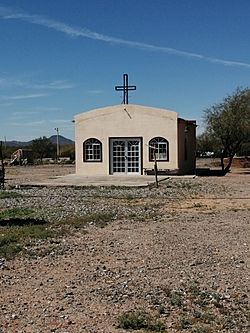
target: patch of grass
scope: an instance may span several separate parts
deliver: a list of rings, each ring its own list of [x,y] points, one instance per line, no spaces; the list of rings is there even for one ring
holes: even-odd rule
[[[200,294],[200,290],[199,286],[195,283],[194,283],[192,284],[191,284],[188,290],[189,292],[190,293],[194,296],[198,296]]]
[[[166,314],[168,313],[168,311],[164,305],[163,307],[162,303],[160,306],[159,304],[158,310],[157,308],[159,315]]]
[[[157,295],[160,297],[150,297],[150,310],[146,309],[142,311],[132,311],[122,314],[118,319],[119,327],[128,330],[140,330],[140,332],[148,332],[152,331],[159,332],[163,332],[167,331],[166,326],[172,327],[176,332],[205,333],[228,332],[240,332],[245,333],[249,332],[250,324],[250,314],[247,294],[239,292],[230,296],[219,293],[215,289],[210,290],[205,287],[201,288],[198,282],[195,282],[190,285],[182,284],[180,289],[172,289],[165,287],[156,290],[152,290],[152,295]]]
[[[135,199],[133,194],[129,193],[125,196],[125,198],[126,200],[131,201]]]
[[[202,325],[199,325],[193,329],[192,332],[193,333],[210,333],[211,331],[211,329],[207,327]]]
[[[80,217],[70,218],[64,221],[63,222],[64,225],[73,226],[71,227],[78,228],[85,228],[87,225],[92,224],[102,228],[104,227],[115,218],[115,213],[99,212],[87,215],[85,215]]]
[[[22,246],[19,244],[14,243],[11,243],[0,246],[0,256],[7,259],[11,259],[21,251],[22,251]]]
[[[216,318],[214,314],[209,312],[210,311],[202,313],[200,319],[205,323],[210,324],[214,322]]]
[[[39,225],[32,225],[20,227],[17,227],[17,235],[18,235],[20,239],[39,239],[44,240],[52,237],[55,235],[55,231],[49,228],[45,225],[41,225],[37,224]]]
[[[19,217],[15,217],[13,218],[1,219],[0,222],[0,226],[21,226],[38,225],[42,225],[47,223],[47,222],[41,219],[38,219],[30,217],[25,217],[17,218]]]
[[[194,303],[197,305],[199,305],[201,308],[206,307],[207,307],[210,301],[210,294],[205,291],[201,291]]]
[[[109,212],[99,212],[95,213],[88,215],[84,217],[85,222],[89,224],[89,223],[93,223],[95,225],[100,227],[104,227],[110,222],[114,219],[115,215],[115,213]]]
[[[171,293],[170,300],[170,304],[173,306],[179,307],[183,304],[182,297],[180,293],[174,291],[174,292]]]
[[[146,328],[148,325],[148,315],[145,314],[145,312],[138,311],[136,312],[127,312],[121,315],[118,319],[118,327],[121,328],[125,329],[138,330]]]
[[[179,324],[179,328],[182,330],[189,328],[192,326],[192,323],[190,319],[186,317],[182,317],[181,319],[180,317]]]
[[[163,332],[165,331],[165,327],[163,323],[158,318],[151,315],[150,315],[144,311],[136,311],[134,312],[127,312],[123,314],[118,317],[118,327],[121,328],[128,330],[139,330],[143,329],[147,331],[158,332]]]
[[[72,227],[78,229],[85,228],[87,225],[86,220],[85,222],[84,218],[78,217],[72,217],[74,218],[70,218],[66,220],[64,220],[59,222],[59,225],[62,225],[68,227]]]
[[[144,207],[144,211],[142,211],[142,210],[138,212],[138,211],[131,212],[128,214],[124,214],[123,217],[129,219],[138,221],[143,222],[150,220],[155,219],[159,216],[158,213],[150,209],[151,208]]]
[[[24,196],[20,193],[12,191],[0,191],[0,199],[11,198],[16,198]]]
[[[26,247],[25,248],[25,252],[31,257],[37,258],[38,257],[45,257],[49,255],[59,255],[64,253],[63,249],[60,246],[60,244],[56,245],[57,244],[52,244],[44,243],[46,244],[41,244],[43,245],[38,247],[40,248]]]
[[[12,258],[18,253],[23,250],[26,245],[30,245],[34,240],[45,240],[56,235],[56,231],[49,228],[44,224],[36,224],[32,225],[12,226],[0,227],[0,256],[4,257],[8,259]]]
[[[33,210],[29,208],[12,208],[10,209],[6,209],[2,211],[0,211],[0,220],[15,218],[29,217],[30,216],[33,214],[34,214],[34,210]]]

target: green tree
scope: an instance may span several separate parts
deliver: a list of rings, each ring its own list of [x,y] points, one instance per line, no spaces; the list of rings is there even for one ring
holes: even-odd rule
[[[16,148],[18,147],[8,147],[10,146],[5,147],[4,143],[3,145],[3,155],[4,159],[10,159],[12,154],[19,148],[21,147]]]
[[[247,143],[243,143],[243,144],[239,153],[239,156],[250,156],[250,137],[249,140]]]
[[[33,140],[31,146],[34,156],[34,157],[38,158],[42,163],[42,159],[46,157],[54,157],[56,152],[56,147],[50,140],[50,139],[44,136]]]
[[[219,157],[220,147],[218,140],[213,136],[208,134],[208,133],[205,132],[197,136],[196,141],[196,147],[197,157],[204,156],[206,156],[206,153],[208,152],[212,152],[215,154],[212,156]]]
[[[230,95],[224,98],[222,102],[218,104],[216,104],[205,110],[205,117],[204,117],[206,128],[205,133],[219,141],[221,153],[221,165],[223,174],[226,174],[230,169],[233,158],[236,154],[242,150],[242,145],[249,142],[250,134],[250,91],[248,88],[242,89],[239,88]],[[225,166],[224,162],[226,157],[228,157],[228,162]]]
[[[61,147],[60,156],[63,157],[70,157],[71,162],[72,161],[75,160],[75,145],[73,144],[67,144],[69,145],[65,145]]]

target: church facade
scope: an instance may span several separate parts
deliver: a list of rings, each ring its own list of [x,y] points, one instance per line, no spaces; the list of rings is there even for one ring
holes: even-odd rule
[[[77,175],[138,175],[149,174],[153,172],[156,160],[159,173],[166,174],[195,174],[195,169],[196,123],[192,120],[186,120],[179,118],[176,112],[165,109],[162,109],[130,104],[119,104],[121,105],[110,106],[81,113],[75,116],[76,168]]]

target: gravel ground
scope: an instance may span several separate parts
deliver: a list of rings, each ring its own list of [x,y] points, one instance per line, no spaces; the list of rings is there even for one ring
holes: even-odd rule
[[[60,236],[47,240],[32,242],[25,251],[12,260],[0,259],[0,333],[38,333],[42,332],[73,333],[85,332],[126,333],[123,318],[130,318],[130,329],[132,329],[130,315],[149,316],[154,325],[143,324],[140,331],[177,332],[207,333],[212,332],[250,332],[249,292],[250,288],[250,259],[249,255],[250,239],[250,178],[245,169],[245,174],[233,172],[225,177],[218,177],[187,179],[169,179],[157,188],[110,188],[92,187],[79,189],[69,188],[21,188],[9,189],[10,198],[0,198],[0,212],[8,208],[31,208],[35,218],[43,219],[56,228],[67,227]],[[27,180],[31,175],[24,172],[17,175],[13,168],[8,183],[13,186]],[[58,169],[62,175],[64,170]],[[58,173],[53,169],[53,175]]]

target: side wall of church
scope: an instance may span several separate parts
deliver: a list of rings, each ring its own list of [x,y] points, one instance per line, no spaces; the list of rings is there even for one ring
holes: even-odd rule
[[[196,160],[195,152],[196,150],[196,122],[194,121],[186,120],[178,118],[178,157],[179,173],[182,174],[195,174]]]
[[[154,162],[149,160],[149,141],[155,137],[161,137],[166,139],[169,144],[169,161],[158,161],[158,168],[174,170],[178,169],[178,149],[177,145],[178,129],[177,113],[175,112],[162,109],[151,108],[137,105],[124,105],[122,104],[82,113],[75,116],[76,168],[76,173],[84,175],[106,175],[110,174],[110,153],[109,138],[142,138],[142,168],[141,173],[143,173],[143,169],[154,169]],[[102,144],[102,162],[84,162],[83,149],[83,143],[90,138],[98,139]]]

